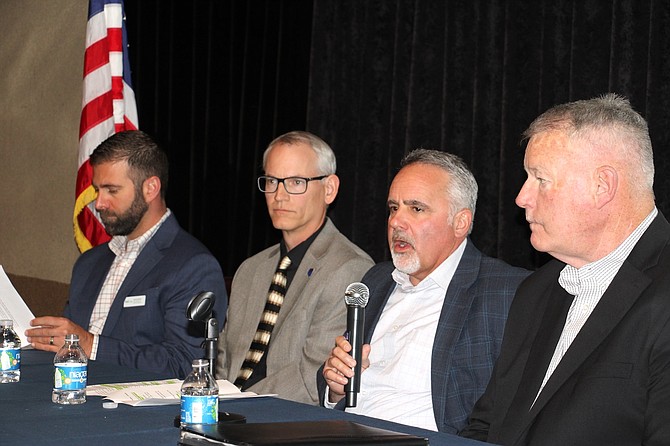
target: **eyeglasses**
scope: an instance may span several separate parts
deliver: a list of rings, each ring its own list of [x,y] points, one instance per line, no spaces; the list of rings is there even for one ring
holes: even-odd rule
[[[280,183],[283,183],[287,193],[296,195],[305,193],[308,185],[309,181],[322,180],[330,175],[323,175],[321,176],[307,178],[303,177],[296,177],[278,178],[270,176],[260,176],[258,179],[258,187],[261,192],[268,193],[272,193],[276,192]]]

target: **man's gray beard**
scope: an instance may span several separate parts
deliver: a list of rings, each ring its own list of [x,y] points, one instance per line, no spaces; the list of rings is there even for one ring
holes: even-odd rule
[[[414,273],[419,270],[420,266],[420,261],[418,257],[415,252],[407,253],[397,253],[391,252],[393,263],[396,269],[406,274],[410,275]]]

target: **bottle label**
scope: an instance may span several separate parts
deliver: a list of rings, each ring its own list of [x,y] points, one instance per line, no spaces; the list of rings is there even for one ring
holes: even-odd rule
[[[82,365],[78,363],[62,363],[60,364],[55,364],[54,383],[54,388],[58,390],[81,390],[86,388],[87,380],[87,364]]]
[[[202,424],[216,424],[218,421],[218,395],[193,396],[187,395],[181,395],[181,423]]]
[[[2,348],[0,351],[0,369],[3,371],[14,371],[20,369],[20,358],[21,356],[20,349],[10,348]]]

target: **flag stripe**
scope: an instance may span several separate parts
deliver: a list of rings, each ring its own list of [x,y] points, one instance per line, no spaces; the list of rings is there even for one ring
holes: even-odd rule
[[[87,103],[82,111],[80,125],[80,137],[84,135],[87,131],[113,116],[112,99],[112,92],[111,90]],[[88,152],[87,157],[91,154]]]
[[[84,59],[82,107],[79,134],[80,141],[79,147],[75,202],[73,221],[75,239],[81,252],[110,240],[94,208],[96,193],[92,186],[92,170],[88,160],[93,150],[103,141],[116,132],[138,128],[138,118],[134,93],[132,89],[125,26],[123,0],[90,0],[86,37],[86,45]]]
[[[112,86],[111,71],[108,63],[107,63],[87,75],[84,79],[84,91],[82,103],[82,107],[86,105],[89,102],[106,92],[111,90]]]

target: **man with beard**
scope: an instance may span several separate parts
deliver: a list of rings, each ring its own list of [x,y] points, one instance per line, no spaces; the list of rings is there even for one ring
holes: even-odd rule
[[[472,174],[460,158],[445,152],[418,149],[406,156],[390,187],[388,198],[388,240],[393,262],[378,263],[361,280],[370,288],[370,296],[366,309],[360,392],[356,407],[346,408],[347,411],[432,430],[455,433],[465,425],[468,414],[488,383],[499,350],[508,310],[517,287],[529,272],[484,255],[469,240],[476,204],[478,186]],[[353,373],[355,361],[350,355],[351,344],[339,335],[329,357],[317,375],[321,403],[327,407],[344,409],[344,387]]]
[[[223,276],[218,262],[202,244],[182,229],[166,205],[165,196],[168,179],[168,163],[166,155],[150,137],[141,131],[129,131],[115,134],[99,145],[89,158],[93,170],[92,185],[98,193],[95,206],[111,240],[82,254],[74,266],[64,317],[47,316],[35,318],[30,325],[37,327],[25,331],[34,348],[56,352],[63,343],[65,334],[77,334],[83,349],[90,359],[119,364],[153,372],[165,377],[184,377],[191,369],[192,359],[202,357],[202,327],[190,327],[185,312],[191,299],[201,291],[212,291],[216,297],[214,313],[222,325],[226,313],[227,297]]]

